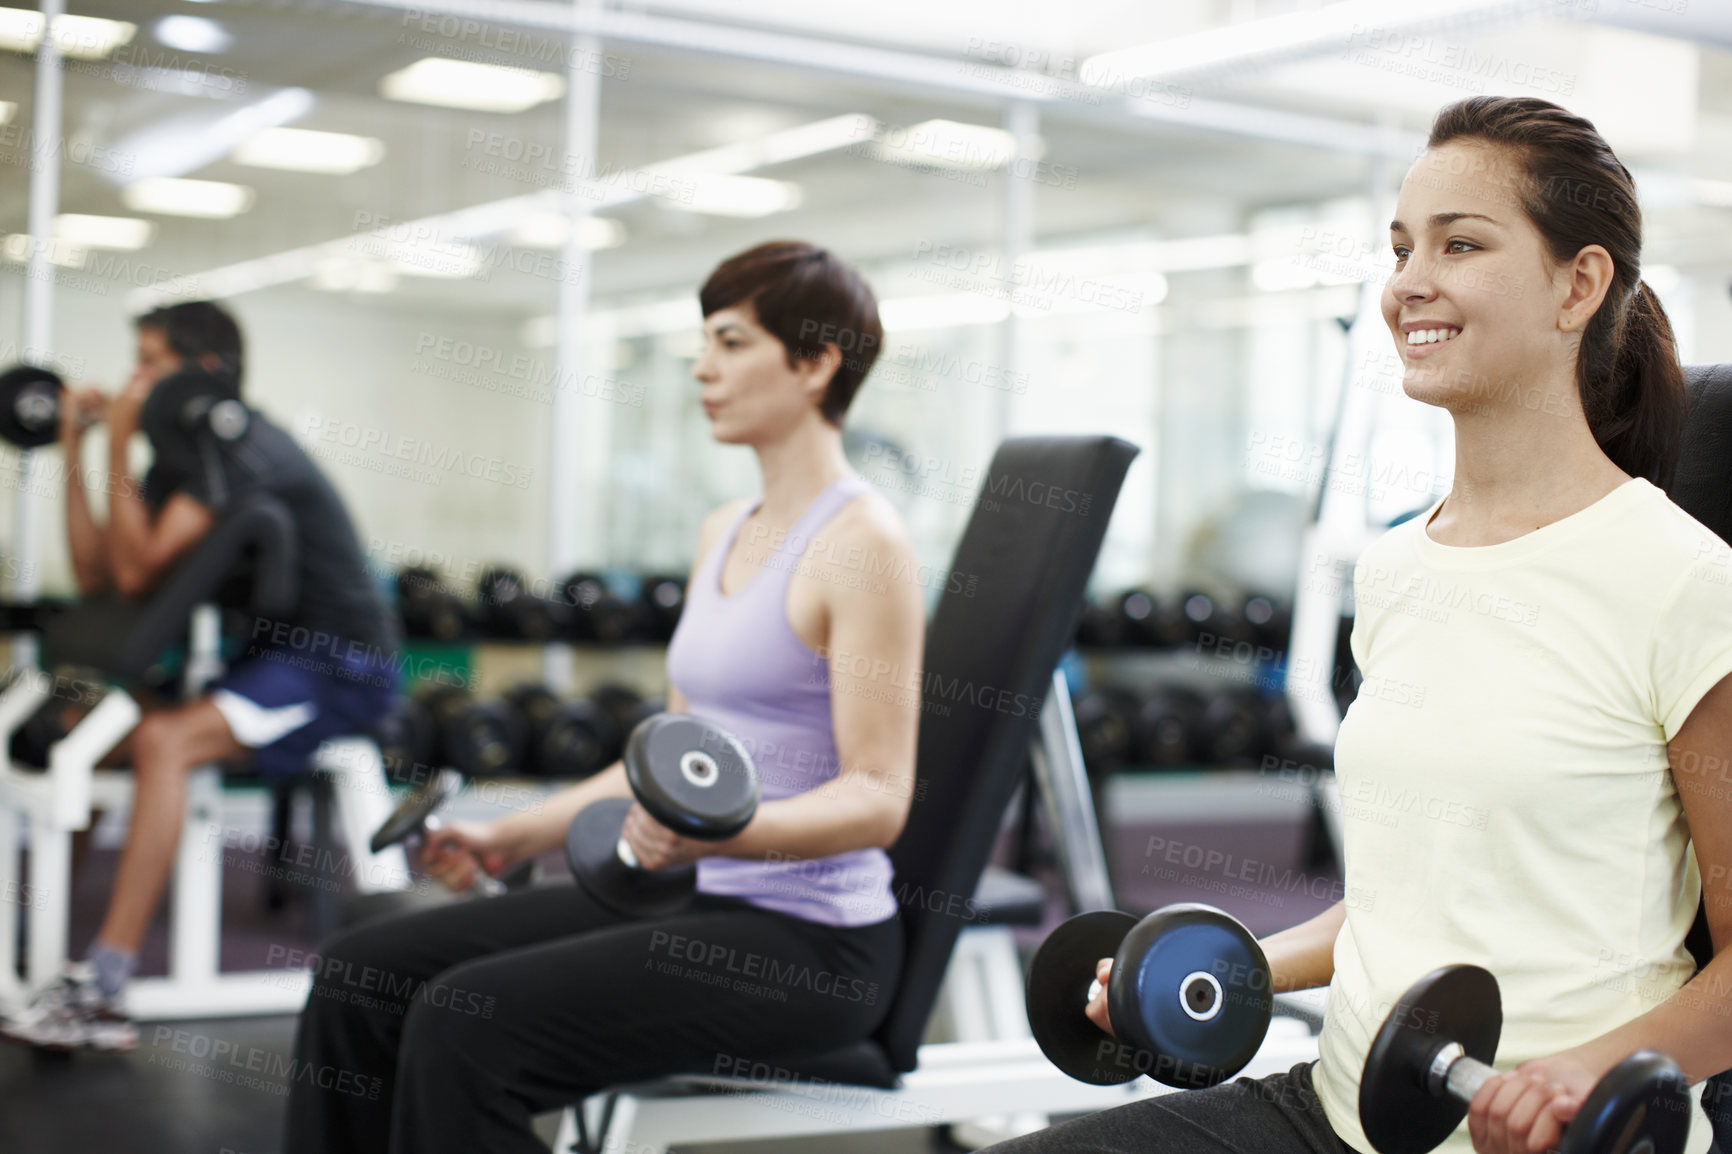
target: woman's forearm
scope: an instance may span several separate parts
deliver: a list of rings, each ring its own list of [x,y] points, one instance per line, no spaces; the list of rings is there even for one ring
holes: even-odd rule
[[[1260,944],[1270,965],[1274,993],[1326,986],[1333,978],[1333,956],[1335,943],[1346,917],[1345,902],[1338,902],[1321,913],[1305,922],[1260,940]]]
[[[623,763],[616,762],[606,770],[549,797],[533,812],[511,815],[497,820],[493,830],[514,860],[522,860],[554,850],[562,845],[569,825],[578,812],[594,802],[608,798],[630,798],[631,792],[625,777]]]
[[[739,835],[716,846],[718,855],[765,860],[814,859],[863,849],[888,847],[897,838],[907,814],[907,799],[845,787],[832,792],[822,786],[811,791],[761,805],[751,824]]]
[[[1639,1049],[1655,1049],[1676,1061],[1688,1082],[1694,1083],[1732,1067],[1732,955],[1723,952],[1690,981],[1653,1009],[1571,1051],[1597,1077]]]

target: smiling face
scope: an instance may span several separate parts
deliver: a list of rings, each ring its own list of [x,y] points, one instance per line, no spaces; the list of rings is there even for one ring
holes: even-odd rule
[[[786,346],[758,323],[752,306],[748,303],[716,310],[704,320],[704,348],[693,367],[693,377],[702,385],[701,400],[715,439],[723,443],[756,444],[776,441],[816,413],[840,356],[788,363]]]
[[[1424,152],[1404,180],[1390,234],[1396,264],[1382,294],[1381,309],[1405,364],[1404,391],[1413,398],[1455,411],[1468,406],[1500,405],[1512,400],[1532,409],[1530,393],[1552,387],[1561,364],[1571,365],[1586,317],[1580,316],[1580,285],[1569,264],[1555,264],[1540,233],[1521,208],[1518,195],[1523,171],[1515,158],[1495,146],[1472,140],[1459,140]]]

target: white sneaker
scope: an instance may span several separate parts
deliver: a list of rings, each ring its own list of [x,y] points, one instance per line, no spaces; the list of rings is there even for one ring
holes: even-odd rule
[[[22,1011],[8,1017],[0,1017],[0,1036],[45,1049],[64,1051],[87,1049],[128,1052],[138,1045],[137,1025],[125,1014],[121,998],[109,999],[98,988],[93,967],[83,962],[69,964],[62,979],[40,992]]]

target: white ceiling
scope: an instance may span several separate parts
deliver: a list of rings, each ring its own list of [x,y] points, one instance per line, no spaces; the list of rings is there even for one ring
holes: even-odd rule
[[[314,108],[294,126],[376,135],[388,149],[383,164],[343,178],[268,171],[219,160],[187,175],[256,187],[256,207],[230,222],[161,219],[149,260],[183,273],[353,234],[358,219],[409,219],[535,190],[519,179],[474,170],[473,134],[498,133],[559,148],[563,113],[558,103],[507,116],[392,103],[377,96],[379,77],[454,43],[449,53],[521,66],[526,60],[471,39],[443,40],[377,4],[81,0],[73,10],[139,23],[132,59],[175,64],[149,32],[162,14],[193,14],[219,20],[235,37],[231,50],[203,61],[216,78],[199,96],[143,91],[98,68],[75,68],[66,78],[66,127],[76,138],[108,146],[173,118],[216,117],[286,86],[311,90]],[[1235,231],[1256,208],[1361,194],[1374,162],[1363,155],[1215,131],[1199,124],[1204,106],[1249,111],[1249,119],[1299,113],[1421,132],[1436,109],[1480,82],[1469,67],[1427,81],[1335,54],[1197,81],[1188,91],[1199,116],[1147,120],[1063,99],[1042,107],[1046,162],[1075,169],[1075,188],[1036,188],[1037,229],[1043,241],[1094,235],[1183,236]],[[1607,119],[1607,131],[1635,163],[1687,176],[1732,179],[1732,0],[1692,0],[1685,14],[1627,0],[1598,0],[1592,23],[1575,18],[1591,0],[1555,0],[1556,12],[1441,36],[1425,50],[1454,60],[1473,52],[1507,77],[1485,89],[1547,96]],[[630,238],[623,248],[596,254],[595,291],[605,299],[686,287],[719,257],[772,235],[818,238],[860,261],[895,261],[924,239],[989,246],[998,238],[1002,174],[975,185],[893,167],[854,153],[828,153],[763,173],[805,187],[801,209],[756,221],[695,216],[643,202],[618,210]],[[626,10],[905,50],[947,69],[978,63],[988,44],[1029,46],[1037,67],[1062,74],[1087,54],[1307,6],[1222,0],[875,0],[658,0],[622,5]],[[603,81],[599,155],[606,165],[640,165],[844,113],[862,112],[904,126],[936,116],[994,125],[1000,114],[992,101],[795,68],[612,43],[607,49],[630,67]],[[547,311],[555,289],[547,279],[500,273],[487,283],[403,281],[402,302],[530,314]],[[1732,263],[1727,211],[1684,204],[1650,218],[1653,236],[1676,250],[1651,259]],[[63,166],[63,210],[124,215],[116,184],[84,166]],[[0,164],[0,232],[23,228],[27,170],[15,160]],[[27,57],[0,53],[0,99],[19,101],[26,124],[33,72]],[[1514,64],[1574,79],[1570,96],[1508,82]],[[1680,59],[1695,71],[1694,91],[1680,97]]]

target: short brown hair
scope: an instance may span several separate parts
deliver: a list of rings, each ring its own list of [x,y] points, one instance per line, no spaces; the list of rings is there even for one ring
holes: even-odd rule
[[[716,268],[699,291],[700,305],[706,318],[720,309],[751,304],[759,324],[783,343],[790,368],[798,360],[814,360],[829,344],[835,344],[843,356],[819,406],[824,418],[838,426],[882,347],[882,330],[876,298],[861,274],[823,248],[800,241],[771,241],[731,257]]]

